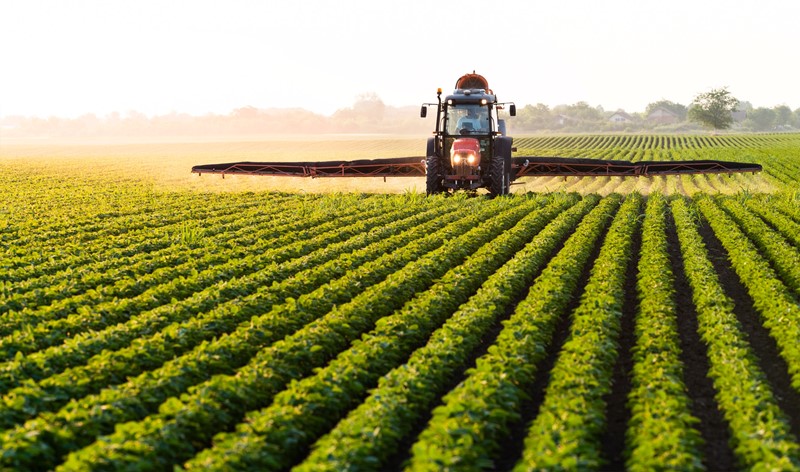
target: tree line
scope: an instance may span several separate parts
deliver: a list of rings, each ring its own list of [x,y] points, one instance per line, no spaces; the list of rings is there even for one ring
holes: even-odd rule
[[[148,116],[134,110],[123,114],[116,112],[100,117],[94,114],[86,114],[75,118],[10,116],[0,120],[0,134],[5,137],[67,137],[80,138],[103,137],[246,136],[288,134],[306,134],[367,133],[424,135],[434,129],[434,114],[420,120],[418,106],[395,107],[386,105],[376,94],[365,94],[356,98],[353,106],[340,109],[328,116],[298,108],[286,109],[243,107],[224,115],[212,113],[198,116],[175,112],[163,115]],[[542,132],[627,132],[650,131],[669,133],[691,132],[706,129],[733,129],[739,131],[787,131],[800,129],[800,108],[793,111],[786,104],[771,108],[753,107],[749,102],[737,100],[723,87],[698,95],[689,106],[667,100],[649,103],[644,112],[605,111],[601,106],[592,106],[583,101],[574,104],[551,107],[541,103],[517,107],[517,116],[506,120],[511,134]]]
[[[593,107],[583,101],[570,105],[561,105],[551,108],[544,104],[528,105],[517,108],[517,117],[510,122],[515,132],[557,131],[566,132],[629,132],[644,131],[667,132],[686,132],[707,129],[731,129],[744,132],[787,131],[800,129],[800,108],[793,110],[784,104],[771,108],[761,107],[755,108],[750,102],[737,100],[725,87],[698,94],[688,106],[667,100],[662,100],[649,103],[643,113],[628,113],[622,110],[606,111],[601,106]]]

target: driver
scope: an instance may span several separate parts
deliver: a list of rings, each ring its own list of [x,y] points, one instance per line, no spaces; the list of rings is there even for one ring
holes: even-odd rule
[[[465,129],[467,132],[478,131],[484,128],[483,121],[474,108],[470,108],[467,115],[459,119],[457,127],[463,133]]]

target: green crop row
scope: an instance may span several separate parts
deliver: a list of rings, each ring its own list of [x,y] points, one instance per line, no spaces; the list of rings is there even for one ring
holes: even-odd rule
[[[657,194],[649,196],[642,231],[642,242],[638,267],[637,290],[640,304],[635,321],[636,344],[633,351],[632,386],[628,400],[631,416],[627,432],[629,456],[626,465],[631,471],[649,471],[662,468],[685,471],[704,470],[700,453],[701,438],[694,426],[699,420],[691,414],[683,378],[674,296],[674,278],[668,253],[665,214],[668,204],[663,196]]]
[[[741,135],[721,136],[663,135],[570,135],[515,138],[515,143],[519,149],[552,150],[563,153],[565,151],[585,151],[595,149],[614,149],[621,153],[623,151],[653,149],[666,149],[684,151],[691,149],[695,150],[762,149],[775,150],[777,146],[797,146],[798,141],[797,134],[792,135],[770,136]]]
[[[139,294],[164,279],[169,279],[169,271],[180,270],[176,263],[182,263],[183,269],[193,266],[188,259],[193,259],[199,269],[203,268],[202,261],[225,261],[224,254],[230,252],[232,257],[247,254],[250,246],[255,251],[264,246],[264,241],[259,244],[242,244],[237,247],[209,251],[209,247],[217,248],[226,244],[215,244],[215,240],[205,241],[205,234],[199,240],[206,246],[193,249],[180,245],[175,245],[171,240],[163,238],[165,247],[152,253],[145,253],[158,259],[156,266],[168,266],[160,271],[167,273],[160,278],[158,273],[152,274],[147,262],[141,271],[146,272],[143,276],[138,273],[133,258],[112,254],[106,256],[112,260],[130,261],[131,265],[122,270],[131,274],[111,284],[92,287],[82,286],[85,272],[93,270],[91,266],[81,266],[78,273],[61,274],[62,284],[51,289],[63,292],[75,289],[79,294],[46,306],[47,300],[40,292],[35,304],[25,303],[22,311],[4,314],[0,319],[0,334],[6,335],[22,326],[31,326],[43,320],[62,317],[75,311],[75,307],[100,302],[105,299],[124,298]],[[267,231],[271,243],[292,242],[299,232],[309,237],[319,230],[315,227],[327,221],[326,229],[335,228],[335,224],[326,219],[326,215],[320,215],[317,221],[302,222],[298,224],[292,222],[297,220],[290,215],[280,222],[285,226]],[[357,221],[360,215],[351,215],[349,221]],[[174,254],[177,261],[163,256]],[[90,245],[83,250],[95,251]],[[45,305],[37,310],[36,305]],[[97,270],[107,269],[101,266]]]
[[[772,199],[768,200],[769,205],[782,213],[800,225],[800,191],[795,192],[781,199]]]
[[[569,337],[562,348],[550,375],[543,402],[535,419],[529,428],[522,457],[514,470],[535,470],[556,468],[569,469],[599,468],[602,462],[600,452],[600,437],[605,427],[606,395],[610,393],[613,368],[617,355],[617,338],[620,330],[626,273],[632,254],[633,237],[639,226],[638,220],[642,199],[637,193],[626,198],[606,236],[579,305],[572,314],[572,324]]]
[[[775,340],[781,355],[786,362],[793,387],[800,391],[800,322],[800,305],[783,282],[778,278],[768,262],[761,256],[755,246],[739,228],[714,202],[710,197],[698,199],[697,204],[727,252],[734,269],[746,287],[762,317],[763,324]]]
[[[125,383],[69,404],[57,413],[33,419],[8,431],[0,440],[7,446],[2,462],[10,467],[29,467],[34,464],[56,465],[65,454],[90,444],[98,435],[110,433],[118,423],[141,419],[163,403],[160,414],[154,416],[146,423],[163,434],[187,429],[209,437],[216,427],[230,422],[259,402],[291,379],[308,373],[314,365],[325,362],[326,352],[311,347],[332,342],[330,329],[320,330],[330,324],[341,328],[370,322],[363,312],[366,308],[378,318],[393,298],[391,293],[400,287],[410,290],[432,277],[443,263],[442,257],[472,243],[464,233],[498,211],[497,204],[479,206],[457,222],[428,233],[425,237],[404,247],[394,248],[375,260],[312,292],[274,307],[267,313],[253,318],[249,326],[209,343],[200,344],[194,350],[154,371],[144,373]],[[262,351],[253,359],[235,357],[231,352],[256,349],[284,336],[334,309],[326,316],[327,321],[316,322]],[[207,380],[210,375],[221,373],[228,374],[248,362],[236,375],[219,375]],[[171,442],[178,449],[193,446],[180,440]],[[185,402],[175,397],[199,382],[185,397]],[[33,430],[47,433],[32,435]],[[406,269],[399,269],[414,260]],[[352,314],[343,320],[341,315]]]
[[[508,438],[510,425],[519,419],[518,407],[526,396],[526,389],[533,381],[538,363],[543,357],[552,337],[557,321],[564,313],[596,243],[620,201],[619,195],[604,198],[584,219],[563,247],[536,279],[525,300],[519,303],[513,315],[506,321],[496,341],[468,372],[465,380],[443,398],[443,405],[435,409],[432,418],[412,448],[411,468],[417,470],[432,470],[470,468],[492,468],[494,455],[502,450],[503,441]]]
[[[474,296],[446,321],[443,327],[434,332],[425,346],[415,351],[406,363],[397,367],[380,379],[377,388],[371,391],[369,397],[336,426],[328,435],[317,441],[310,456],[299,466],[299,470],[374,470],[388,467],[387,461],[426,413],[431,410],[444,392],[449,380],[464,371],[489,330],[516,299],[522,296],[535,276],[545,265],[557,248],[591,208],[597,204],[598,197],[588,197],[557,217],[507,263],[493,274]],[[207,464],[204,453],[185,465],[201,468]]]
[[[748,210],[738,202],[729,198],[719,197],[715,199],[716,203],[724,209],[748,237],[765,255],[771,265],[787,287],[794,291],[796,297],[800,297],[800,251],[787,242],[782,236],[771,228],[762,220]]]
[[[282,212],[288,207],[294,206],[297,200],[289,195],[269,194],[267,200],[275,206],[263,206],[265,200],[252,194],[232,194],[215,196],[213,205],[207,205],[208,195],[172,192],[169,198],[158,198],[151,194],[136,191],[131,197],[132,206],[123,207],[118,205],[111,211],[103,211],[92,206],[93,211],[82,211],[80,215],[66,215],[60,211],[52,212],[51,217],[44,219],[33,218],[15,225],[16,231],[5,232],[0,240],[9,244],[6,248],[22,255],[41,246],[44,241],[53,240],[63,241],[69,244],[78,243],[82,244],[91,243],[106,250],[121,247],[117,237],[127,235],[145,236],[150,232],[166,226],[176,225],[186,221],[186,215],[176,209],[193,208],[192,215],[199,219],[215,219],[220,216],[256,211],[265,216]]]
[[[436,223],[423,223],[436,218],[439,225],[455,219],[455,214],[444,215],[454,207],[442,205],[409,218],[399,219],[399,214],[390,213],[386,216],[399,221],[368,231],[369,222],[362,222],[359,226],[362,231],[357,236],[338,243],[326,238],[321,239],[317,245],[313,239],[306,241],[307,249],[312,251],[308,255],[284,262],[277,260],[248,275],[219,282],[204,290],[197,292],[184,301],[172,303],[139,315],[123,324],[113,326],[91,334],[71,338],[63,344],[0,364],[0,384],[6,389],[19,385],[25,379],[41,379],[86,361],[93,355],[105,350],[111,351],[122,348],[140,336],[147,342],[148,336],[172,324],[175,331],[186,328],[182,321],[207,310],[212,310],[190,323],[207,322],[229,325],[232,319],[249,315],[266,294],[281,291],[297,296],[314,288],[310,280],[328,280],[342,275],[360,259],[356,254],[339,262],[342,255],[370,246],[362,251],[368,256],[378,257],[384,247],[395,247],[403,237],[407,241],[428,228],[434,228]],[[420,230],[390,238],[394,234],[421,224]],[[223,329],[212,324],[207,336]],[[351,232],[342,230],[340,237],[346,237]],[[276,281],[281,281],[279,286],[271,287]],[[379,225],[385,221],[381,219],[375,222]],[[230,299],[236,300],[229,306]]]
[[[426,291],[404,305],[400,311],[379,321],[375,329],[313,376],[292,384],[277,396],[269,408],[248,414],[236,432],[222,435],[215,439],[215,446],[197,459],[198,468],[224,470],[230,467],[264,470],[281,470],[293,464],[307,453],[308,447],[358,403],[381,376],[404,361],[413,351],[422,346],[435,330],[497,270],[561,212],[567,210],[576,200],[572,198],[558,201],[525,217],[514,226],[480,249],[459,266],[451,270]]]
[[[267,261],[276,260],[281,261],[306,254],[313,249],[358,233],[362,230],[361,222],[375,220],[384,224],[392,218],[384,213],[373,215],[365,214],[361,219],[356,215],[349,219],[345,218],[340,222],[332,221],[309,230],[304,236],[312,239],[298,238],[296,234],[288,233],[264,240],[241,251],[240,257],[226,257],[226,252],[235,255],[234,251],[211,251],[197,263],[199,271],[187,263],[183,273],[171,268],[165,268],[166,274],[155,273],[153,286],[130,298],[113,298],[95,305],[91,304],[94,292],[45,307],[41,310],[29,313],[25,309],[12,320],[22,326],[18,330],[0,340],[0,352],[12,357],[17,352],[30,353],[61,343],[67,338],[89,330],[97,330],[123,322],[140,313],[177,300],[182,300],[219,281],[241,276],[256,271]],[[136,288],[140,280],[135,279],[125,282]],[[412,209],[397,210],[402,214],[412,213]],[[338,223],[350,225],[343,229]]]
[[[746,204],[749,210],[753,211],[779,231],[781,235],[792,243],[796,249],[800,250],[800,224],[784,214],[775,210],[765,202],[752,199],[747,199]]]
[[[166,248],[172,244],[171,235],[187,223],[187,215],[172,211],[171,213],[153,214],[149,212],[143,212],[147,219],[113,216],[114,222],[103,221],[92,233],[90,227],[80,233],[82,237],[73,241],[57,234],[51,235],[46,232],[40,233],[38,228],[29,242],[17,241],[8,245],[15,251],[14,255],[8,254],[3,259],[7,269],[0,276],[0,280],[18,282],[35,277],[41,277],[49,274],[68,273],[74,268],[95,260],[99,253],[112,264],[121,259]],[[202,208],[194,209],[191,220],[207,220],[211,226],[228,221],[231,213],[253,213],[270,215],[278,212],[266,212],[254,202],[246,202],[246,204],[218,209],[212,212]],[[50,241],[60,241],[57,246],[50,245]],[[85,234],[92,234],[88,239]]]
[[[391,274],[382,282],[367,288],[350,286],[359,294],[349,302],[332,306],[328,303],[329,295],[319,302],[325,302],[324,316],[307,324],[297,332],[261,351],[243,368],[234,375],[216,377],[204,385],[194,388],[180,399],[174,398],[164,403],[157,414],[138,422],[118,425],[113,435],[69,456],[63,467],[81,469],[85,463],[116,469],[131,464],[146,467],[163,467],[186,460],[195,454],[199,445],[210,441],[214,432],[235,425],[245,413],[268,405],[289,380],[298,380],[310,374],[312,368],[324,365],[360,336],[371,329],[377,321],[399,308],[416,294],[425,290],[450,269],[462,263],[470,254],[514,225],[522,216],[542,204],[533,198],[525,204],[508,205],[501,200],[464,219],[472,223],[472,229],[448,235],[441,231],[434,234],[444,242],[442,246]],[[294,306],[298,312],[309,310],[299,298]],[[182,439],[188,436],[195,439],[190,443]]]
[[[192,318],[190,314],[179,317],[181,312],[174,306],[155,318],[162,324],[170,323],[151,336],[142,336],[142,330],[122,327],[96,336],[90,350],[86,341],[65,352],[54,350],[49,357],[34,360],[64,366],[66,356],[70,363],[81,361],[90,352],[102,352],[84,365],[68,369],[61,373],[46,378],[33,385],[27,383],[10,391],[4,398],[5,405],[0,409],[0,425],[8,427],[38,413],[60,407],[67,398],[79,398],[116,383],[125,378],[159,366],[165,362],[190,350],[196,345],[233,330],[252,317],[269,311],[273,305],[281,303],[288,297],[302,295],[334,278],[343,276],[358,265],[376,258],[385,251],[421,236],[436,224],[456,218],[452,216],[420,224],[441,215],[439,210],[433,210],[381,227],[385,221],[358,224],[362,234],[368,234],[369,238],[356,238],[358,246],[344,243],[332,244],[313,257],[306,258],[299,264],[290,262],[257,272],[257,281],[252,277],[244,278],[250,289],[261,286],[255,293],[244,298],[236,298],[232,304],[217,303],[212,310]],[[26,369],[14,379],[20,380],[33,369],[25,363],[29,358],[22,358],[17,364]],[[309,262],[322,262],[326,263],[292,274],[291,267],[308,267]],[[308,239],[309,247],[321,247],[330,240],[326,239],[319,245]],[[344,261],[337,257],[348,249],[352,251]],[[113,352],[111,348],[133,342],[129,345]],[[353,232],[342,229],[340,235],[344,237]],[[388,213],[387,218],[402,216],[396,213]],[[241,346],[252,350],[256,346]],[[367,248],[358,248],[372,242]],[[363,231],[378,227],[372,232]],[[210,300],[220,299],[206,296]],[[410,227],[415,229],[404,233]],[[152,333],[152,323],[148,326]]]
[[[734,451],[742,467],[753,470],[797,470],[800,466],[800,446],[790,433],[786,417],[777,405],[772,392],[740,328],[735,314],[733,301],[727,296],[722,288],[687,203],[682,199],[677,199],[671,204],[680,243],[684,269],[692,289],[692,296],[697,314],[700,335],[707,347],[710,368],[708,374],[715,386],[717,403],[729,425]]]
[[[172,235],[165,236],[166,247],[152,251],[133,251],[131,256],[122,256],[94,244],[82,243],[80,251],[87,254],[86,261],[79,257],[68,260],[69,269],[22,281],[15,282],[13,295],[0,301],[0,313],[43,305],[90,290],[121,298],[133,296],[123,290],[127,286],[119,282],[144,277],[163,267],[174,267],[207,255],[209,247],[225,247],[233,240],[257,237],[261,234],[295,232],[321,224],[325,219],[298,221],[288,209],[283,216],[273,215],[263,219],[263,212],[256,210],[241,215],[233,222],[220,218],[216,220],[203,220],[202,247],[187,248],[185,244],[176,244]],[[156,237],[150,230],[145,237],[152,246]],[[97,254],[104,254],[103,258],[97,260]],[[164,233],[164,229],[160,228],[159,233]]]

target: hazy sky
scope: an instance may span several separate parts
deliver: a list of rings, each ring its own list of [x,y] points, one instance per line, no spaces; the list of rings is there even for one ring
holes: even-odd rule
[[[402,106],[434,101],[437,86],[449,93],[459,75],[474,70],[485,76],[501,100],[524,104],[570,104],[581,101],[610,110],[644,111],[647,104],[663,98],[688,105],[698,93],[726,85],[734,96],[758,106],[786,105],[800,108],[800,37],[797,32],[800,1],[635,0],[461,1],[409,0],[394,3],[375,0],[228,0],[224,1],[0,0],[0,116],[25,115],[74,117],[90,112],[102,117],[113,111],[137,110],[149,115],[183,112],[198,115],[211,112],[226,114],[239,107],[301,107],[327,115],[351,105],[359,94],[376,93],[387,105]]]

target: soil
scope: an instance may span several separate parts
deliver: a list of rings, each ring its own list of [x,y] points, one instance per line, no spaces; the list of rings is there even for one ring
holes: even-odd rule
[[[684,383],[687,387],[692,415],[701,421],[696,425],[704,442],[702,450],[704,466],[709,470],[735,470],[735,458],[729,445],[730,437],[728,426],[716,404],[713,383],[708,376],[709,364],[706,345],[702,341],[699,334],[697,316],[692,298],[692,290],[684,270],[679,241],[672,217],[668,212],[667,236],[668,240],[668,250],[675,279],[675,300],[677,309],[678,331],[680,339],[681,359],[684,366]]]
[[[635,318],[638,305],[637,284],[637,269],[641,245],[641,228],[634,233],[631,249],[632,256],[627,267],[624,291],[625,295],[620,323],[621,330],[617,342],[617,361],[613,370],[612,387],[610,394],[605,397],[606,407],[606,431],[603,438],[602,448],[603,470],[623,470],[625,463],[626,432],[631,415],[627,402],[632,387],[631,382],[631,376],[633,364],[633,348],[636,344],[635,327]]]
[[[780,355],[776,342],[770,335],[768,329],[763,326],[763,321],[745,287],[733,268],[721,243],[708,226],[703,225],[700,232],[708,249],[712,263],[726,293],[734,302],[736,315],[741,329],[758,361],[758,365],[766,377],[778,405],[785,414],[792,433],[796,438],[800,438],[800,393],[791,387],[791,380],[786,362]]]

